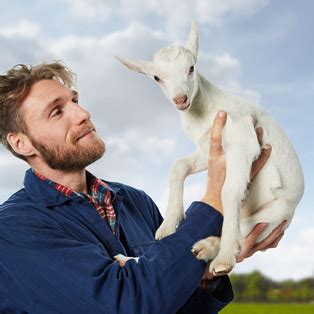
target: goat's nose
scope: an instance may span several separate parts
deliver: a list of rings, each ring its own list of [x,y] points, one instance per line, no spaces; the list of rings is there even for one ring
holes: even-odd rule
[[[175,97],[174,96],[173,101],[176,102],[174,103],[178,105],[179,104],[184,104],[187,100],[187,95],[183,95]]]

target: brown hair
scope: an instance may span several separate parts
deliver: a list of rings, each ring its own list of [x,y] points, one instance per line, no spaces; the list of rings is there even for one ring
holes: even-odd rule
[[[6,139],[9,132],[17,133],[20,132],[27,134],[28,129],[23,118],[21,107],[31,88],[36,82],[47,79],[54,79],[59,80],[66,86],[70,88],[74,86],[74,73],[59,61],[54,61],[56,62],[43,63],[29,67],[23,64],[16,65],[11,69],[7,71],[4,75],[0,75],[0,142],[17,157],[27,161],[26,157],[16,153]]]

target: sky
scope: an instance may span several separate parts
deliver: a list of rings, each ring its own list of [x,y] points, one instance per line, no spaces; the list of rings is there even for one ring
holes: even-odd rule
[[[97,176],[106,180],[122,182],[143,190],[153,198],[163,214],[167,201],[169,171],[175,160],[190,154],[195,150],[194,144],[187,139],[181,126],[179,113],[168,101],[154,82],[141,74],[130,71],[119,63],[114,56],[151,60],[155,52],[163,47],[171,45],[183,45],[187,39],[192,18],[197,22],[200,38],[199,54],[196,69],[211,82],[225,90],[240,95],[257,103],[278,122],[290,139],[299,157],[305,176],[305,193],[297,208],[291,225],[277,248],[258,253],[236,266],[234,272],[241,273],[257,270],[274,279],[298,279],[314,275],[314,201],[314,173],[312,163],[314,155],[313,141],[314,127],[314,77],[313,2],[306,0],[293,1],[257,0],[145,0],[122,0],[118,1],[92,0],[50,0],[6,1],[0,0],[0,72],[3,73],[16,64],[36,64],[44,61],[61,60],[76,73],[81,105],[89,111],[98,132],[106,144],[106,152],[103,158],[87,168]],[[12,194],[23,186],[24,171],[29,167],[25,162],[14,157],[1,146],[0,151],[0,202],[4,201]],[[186,179],[184,202],[186,209],[193,200],[199,200],[205,191],[206,172]]]

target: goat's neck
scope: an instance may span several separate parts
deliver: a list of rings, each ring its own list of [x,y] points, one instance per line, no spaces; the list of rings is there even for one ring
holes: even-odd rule
[[[198,88],[195,96],[191,104],[190,109],[181,113],[183,119],[188,119],[197,120],[209,115],[217,109],[213,101],[216,95],[220,93],[220,90],[200,74],[196,72],[197,76],[197,80]]]
[[[180,112],[182,125],[187,135],[196,143],[199,141],[203,134],[207,131],[210,126],[210,118],[211,114],[217,111],[217,105],[215,99],[221,92],[218,88],[209,82],[202,76],[197,72],[197,80],[198,88],[195,96],[192,101],[190,109],[186,111]]]

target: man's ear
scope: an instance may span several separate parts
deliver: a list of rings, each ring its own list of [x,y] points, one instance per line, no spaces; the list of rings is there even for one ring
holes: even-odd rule
[[[17,133],[9,132],[6,138],[8,142],[14,151],[18,154],[27,157],[34,155],[36,151],[30,140],[28,136],[21,132]]]
[[[154,75],[154,70],[153,63],[149,61],[139,60],[128,59],[122,58],[115,56],[119,61],[130,69],[138,72],[143,74],[150,75]]]

